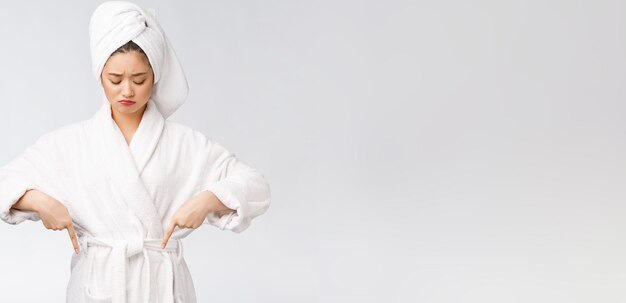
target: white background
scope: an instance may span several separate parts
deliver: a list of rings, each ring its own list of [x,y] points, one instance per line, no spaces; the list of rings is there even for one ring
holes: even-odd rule
[[[245,162],[263,172],[272,187],[272,206],[241,234],[204,226],[185,239],[185,254],[201,302],[626,302],[625,184],[626,2],[606,0],[458,1],[219,1],[137,1],[143,7],[154,7],[187,72],[191,90],[188,101],[171,119],[198,129],[236,153]],[[90,71],[88,20],[99,1],[1,1],[0,15],[0,163],[7,163],[43,134],[61,126],[91,117],[100,106],[102,90]],[[64,302],[72,249],[66,232],[47,231],[39,221],[16,225],[0,224],[0,302]]]

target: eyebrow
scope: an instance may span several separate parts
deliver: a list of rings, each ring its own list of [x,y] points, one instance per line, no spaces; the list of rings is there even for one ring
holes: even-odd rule
[[[147,74],[147,72],[139,72],[141,73],[137,73],[130,75],[133,77],[139,76]],[[112,73],[108,73],[108,75],[119,77],[123,76],[121,75],[123,74]]]

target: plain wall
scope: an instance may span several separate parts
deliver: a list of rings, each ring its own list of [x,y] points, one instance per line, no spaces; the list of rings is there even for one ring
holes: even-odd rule
[[[183,63],[191,87],[188,101],[171,119],[199,130],[236,153],[240,159],[261,171],[270,182],[273,197],[270,209],[241,234],[204,226],[185,239],[185,254],[201,302],[626,302],[626,185],[625,97],[626,89],[626,2],[546,0],[516,1],[252,1],[218,0],[214,1],[136,1],[143,7],[152,7]],[[91,73],[88,30],[89,17],[100,1],[1,1],[0,15],[0,164],[8,163],[39,136],[63,125],[90,118],[100,106],[102,90]],[[66,232],[47,231],[39,221],[15,226],[0,224],[0,302],[63,302],[70,273],[71,245]]]

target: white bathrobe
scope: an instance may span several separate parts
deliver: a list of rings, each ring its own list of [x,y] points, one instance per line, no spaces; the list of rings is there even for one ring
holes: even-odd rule
[[[15,210],[10,207],[29,189],[37,189],[55,198],[65,205],[73,219],[81,247],[81,253],[73,256],[71,262],[71,276],[67,290],[67,302],[196,302],[194,286],[184,259],[181,241],[192,229],[176,229],[165,250],[160,249],[160,243],[174,213],[186,201],[203,190],[211,190],[226,206],[237,211],[221,217],[211,214],[204,223],[239,233],[249,226],[253,218],[264,213],[270,205],[270,189],[262,174],[238,160],[235,155],[201,133],[181,124],[166,120],[150,99],[140,124],[129,146],[111,116],[111,108],[106,100],[91,119],[65,126],[44,135],[15,159],[0,169],[0,218],[8,223],[16,224],[28,219],[38,220],[36,213]]]

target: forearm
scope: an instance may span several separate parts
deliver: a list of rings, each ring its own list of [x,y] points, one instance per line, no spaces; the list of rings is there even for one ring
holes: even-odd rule
[[[18,210],[27,211],[31,211],[38,212],[42,204],[47,200],[48,196],[40,191],[33,189],[26,191],[24,195],[11,207]]]
[[[224,205],[214,193],[210,191],[204,191],[200,194],[204,195],[204,200],[208,205],[209,210],[216,213],[221,216],[229,213],[234,211],[236,210],[231,209]]]

